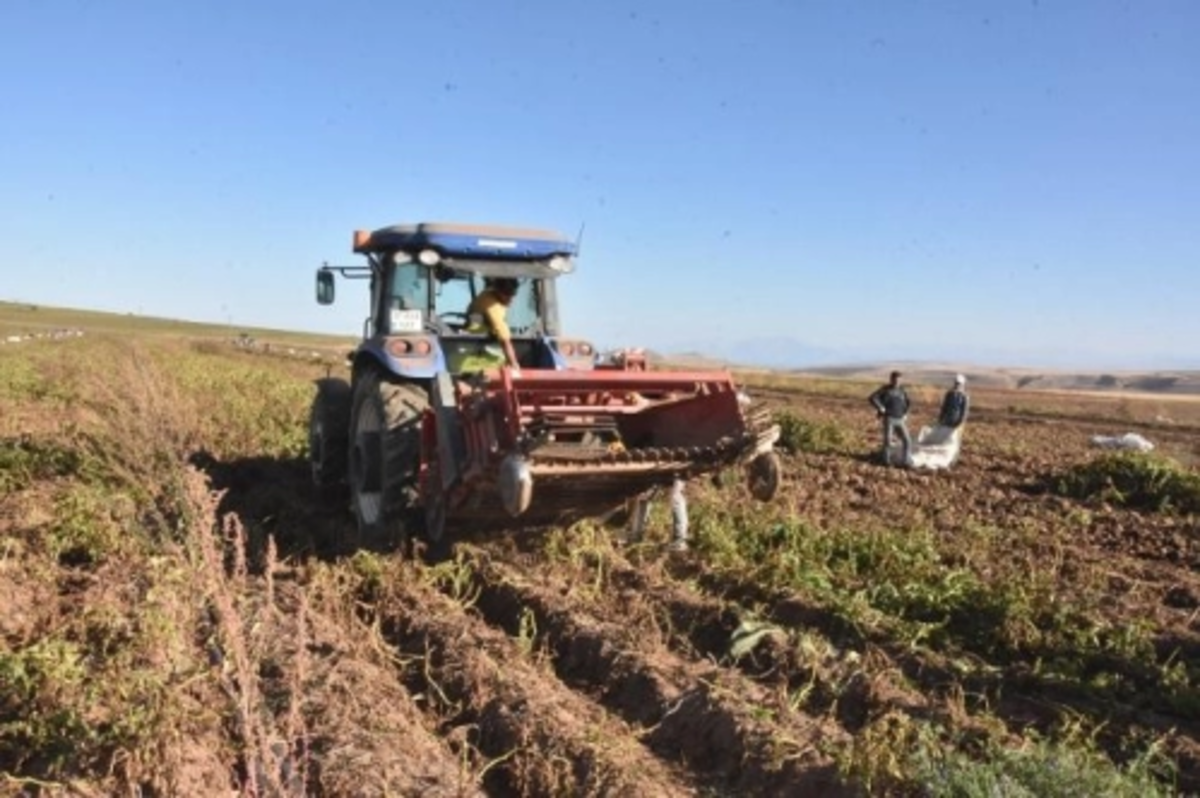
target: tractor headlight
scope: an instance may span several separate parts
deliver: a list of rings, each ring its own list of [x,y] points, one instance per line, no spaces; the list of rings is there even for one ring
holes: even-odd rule
[[[569,273],[573,268],[573,263],[571,258],[559,255],[551,258],[548,264],[550,269],[558,273]]]
[[[417,257],[421,264],[431,267],[436,265],[440,262],[441,258],[440,254],[436,250],[430,249],[425,249],[420,251]]]

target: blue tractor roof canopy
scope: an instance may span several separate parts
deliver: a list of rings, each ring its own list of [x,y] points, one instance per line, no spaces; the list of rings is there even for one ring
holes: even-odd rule
[[[448,258],[489,258],[509,260],[545,259],[557,256],[572,257],[578,253],[575,243],[552,231],[524,228],[454,223],[418,223],[394,225],[372,231],[358,230],[354,233],[353,251],[360,254],[393,252],[400,251],[416,254],[423,250],[431,249]]]

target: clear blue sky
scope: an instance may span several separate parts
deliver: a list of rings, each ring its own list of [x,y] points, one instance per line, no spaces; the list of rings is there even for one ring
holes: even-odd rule
[[[778,353],[782,338],[848,354],[1026,360],[1106,357],[1122,363],[1200,361],[1200,6],[1191,0],[984,2],[648,0],[633,2],[442,0],[420,3],[4,0],[0,13],[0,298],[254,325],[355,334],[366,306],[357,284],[344,284],[335,308],[315,305],[312,274],[322,260],[351,264],[350,231],[403,221],[460,220],[586,230],[579,271],[562,286],[567,326],[599,343],[718,349],[751,339]]]

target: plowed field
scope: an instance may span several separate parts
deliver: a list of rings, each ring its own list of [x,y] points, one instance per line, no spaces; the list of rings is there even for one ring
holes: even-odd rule
[[[133,340],[98,335],[0,350],[0,793],[38,795],[972,795],[1169,794],[1200,791],[1200,578],[1200,527],[1186,497],[1136,507],[1120,491],[1070,492],[1069,479],[1097,457],[1090,436],[1139,431],[1186,486],[1200,455],[1200,402],[978,390],[961,460],[950,473],[910,472],[875,464],[876,424],[864,398],[873,386],[758,377],[749,390],[794,425],[782,496],[767,507],[748,499],[736,473],[689,485],[694,546],[685,554],[668,553],[666,506],[655,506],[647,541],[625,545],[619,530],[592,524],[522,536],[462,539],[452,560],[432,566],[398,552],[355,552],[349,514],[314,495],[305,458],[308,401],[322,364],[240,351],[219,342],[142,334]],[[916,388],[915,427],[933,418],[941,387]]]

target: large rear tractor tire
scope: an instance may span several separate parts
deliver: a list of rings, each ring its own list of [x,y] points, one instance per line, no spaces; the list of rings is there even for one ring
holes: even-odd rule
[[[347,473],[350,419],[352,406],[351,387],[346,381],[338,378],[325,378],[317,381],[317,393],[310,408],[309,429],[309,460],[314,484],[323,499],[332,500],[345,497],[345,484]]]
[[[417,526],[418,471],[420,459],[421,418],[429,402],[427,389],[423,385],[393,381],[375,369],[368,369],[355,383],[350,429],[349,466],[350,501],[356,520],[360,547],[376,551],[388,551],[406,544]]]

